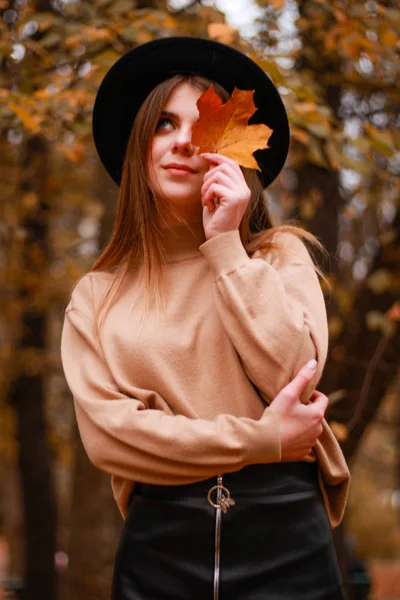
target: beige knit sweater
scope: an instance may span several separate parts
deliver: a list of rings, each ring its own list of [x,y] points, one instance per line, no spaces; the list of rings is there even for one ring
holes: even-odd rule
[[[207,241],[200,222],[190,231],[183,225],[164,231],[163,240],[167,257],[165,276],[167,304],[165,313],[157,319],[154,310],[141,330],[138,325],[142,299],[136,272],[128,273],[105,320],[99,348],[94,337],[93,318],[95,309],[113,275],[103,272],[88,273],[76,285],[66,310],[61,345],[63,369],[74,399],[79,430],[88,455],[94,464],[112,475],[113,493],[122,515],[126,515],[128,499],[135,481],[159,484],[185,484],[240,469],[247,464],[280,461],[279,417],[267,405],[310,358],[318,358],[318,373],[305,398],[309,397],[321,374],[327,355],[328,335],[324,299],[309,254],[301,241],[292,234],[279,234],[279,241],[288,252],[272,251],[265,256],[247,256],[237,231],[227,232]],[[305,460],[318,460],[321,487],[332,526],[336,526],[342,518],[348,490],[349,472],[341,451],[328,425],[324,422],[324,431],[313,451]]]

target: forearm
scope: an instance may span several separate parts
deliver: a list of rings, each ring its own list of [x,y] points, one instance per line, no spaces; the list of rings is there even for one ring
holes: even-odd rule
[[[128,397],[119,390],[98,347],[94,341],[91,324],[79,311],[69,310],[65,316],[61,347],[64,372],[74,399],[78,424],[83,443],[89,457],[96,466],[111,473],[134,480],[171,484],[198,480],[218,473],[237,470],[247,464],[262,462],[275,462],[280,460],[279,422],[272,410],[260,421],[223,414],[213,420],[193,419],[179,415],[168,415],[159,410],[150,409],[137,397]]]

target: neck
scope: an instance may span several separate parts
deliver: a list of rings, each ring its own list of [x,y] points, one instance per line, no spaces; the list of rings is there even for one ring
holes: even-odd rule
[[[202,220],[191,223],[175,224],[161,228],[161,239],[165,254],[167,263],[172,262],[177,262],[200,256],[199,246],[206,241]]]

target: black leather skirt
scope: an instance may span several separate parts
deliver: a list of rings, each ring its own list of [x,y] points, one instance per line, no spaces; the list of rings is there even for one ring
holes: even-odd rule
[[[165,486],[138,484],[134,488],[116,555],[111,600],[344,600],[342,584],[330,526],[318,483],[316,463],[294,462],[248,466],[237,472],[223,475],[222,481],[215,477],[193,484],[178,486]]]

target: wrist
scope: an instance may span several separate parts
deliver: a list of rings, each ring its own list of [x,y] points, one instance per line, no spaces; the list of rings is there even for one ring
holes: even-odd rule
[[[205,235],[207,240],[208,240],[212,239],[229,232],[238,230],[238,227],[232,226],[233,227],[228,227],[222,230],[213,230],[205,231]]]
[[[219,234],[203,243],[199,248],[207,260],[216,278],[225,273],[229,273],[247,264],[250,260],[242,243],[238,229]]]

